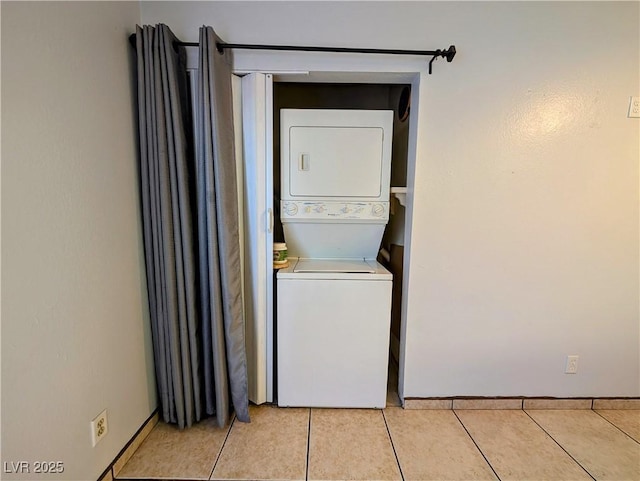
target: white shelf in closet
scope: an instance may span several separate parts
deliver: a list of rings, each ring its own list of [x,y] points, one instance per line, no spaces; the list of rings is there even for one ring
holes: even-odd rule
[[[407,187],[390,187],[390,192],[392,196],[396,197],[400,204],[404,207],[406,207],[406,197]]]

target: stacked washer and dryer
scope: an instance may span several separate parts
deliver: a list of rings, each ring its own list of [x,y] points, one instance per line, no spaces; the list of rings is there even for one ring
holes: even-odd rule
[[[376,261],[385,227],[389,219],[390,176],[393,111],[282,109],[281,117],[281,220],[289,253],[289,266],[277,273],[277,365],[279,406],[385,408],[386,397],[392,282],[392,275]]]

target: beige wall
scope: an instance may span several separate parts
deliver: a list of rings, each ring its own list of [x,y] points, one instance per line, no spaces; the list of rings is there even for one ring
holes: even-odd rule
[[[141,18],[138,2],[2,3],[2,461],[63,461],[66,472],[46,479],[95,480],[156,407],[142,253],[130,49],[127,38]],[[90,421],[104,409],[108,409],[109,434],[94,449],[91,445]],[[41,479],[33,475],[4,475],[2,479]]]
[[[416,167],[405,361],[405,396],[494,395],[607,396],[640,394],[640,359],[638,309],[638,120],[626,118],[629,95],[639,95],[638,3],[554,2],[417,2],[258,4],[162,2],[142,4],[142,23],[166,22],[184,40],[196,40],[198,26],[209,23],[228,41],[254,43],[291,43],[365,47],[436,48],[455,43],[460,53],[451,65],[439,60],[425,87],[427,135],[419,140],[424,162]],[[138,3],[2,3],[2,461],[46,459],[63,461],[67,470],[59,479],[95,479],[156,406],[142,264],[128,34],[141,19]],[[89,421],[106,407],[109,411],[110,434],[95,448],[90,447]],[[565,355],[580,354],[579,374],[563,375]]]
[[[439,59],[420,89],[421,108],[413,198],[413,212],[407,309],[404,390],[405,396],[508,395],[586,396],[640,396],[638,190],[639,120],[626,118],[629,96],[639,95],[639,4],[635,2],[285,2],[142,2],[143,23],[165,22],[184,40],[196,41],[199,25],[211,25],[227,42],[430,49],[456,45],[459,53],[451,65]],[[290,59],[303,58],[303,54],[237,53],[237,65],[294,69]],[[580,355],[578,375],[563,374],[567,354]],[[335,54],[333,65],[379,62]],[[328,55],[306,54],[326,66],[332,62]]]

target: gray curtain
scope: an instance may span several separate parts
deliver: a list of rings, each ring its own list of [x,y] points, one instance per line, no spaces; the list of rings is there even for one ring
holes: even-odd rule
[[[222,414],[228,412],[229,399],[227,395],[229,391],[238,420],[248,422],[248,388],[243,315],[237,193],[231,83],[231,51],[217,52],[216,42],[220,41],[211,27],[201,27],[199,38],[199,54],[197,118],[197,139],[198,219],[200,266],[200,281],[203,288],[201,302],[203,317],[210,320],[203,331],[206,406],[208,411],[216,411],[219,425],[223,421]]]
[[[217,265],[209,257],[203,264],[202,245],[223,238],[228,245],[238,241],[237,216],[234,225],[216,224],[201,225],[197,183],[201,185],[207,168],[196,167],[184,47],[176,47],[176,38],[166,25],[136,27],[141,192],[146,270],[157,385],[161,412],[165,421],[175,423],[182,429],[200,420],[206,415],[216,415],[220,427],[227,423],[231,407],[226,377],[241,377],[239,384],[231,382],[232,386],[245,385],[245,396],[232,397],[233,405],[240,420],[248,421],[243,321],[241,314],[218,306],[235,305],[239,296],[233,283],[225,290],[203,281]],[[219,334],[219,327],[238,324],[243,350],[234,349],[235,364],[226,362],[227,342],[212,342]],[[224,279],[241,274],[237,271],[221,275]],[[225,372],[223,381],[219,381],[214,373]],[[225,315],[237,315],[231,322]],[[227,365],[236,367],[236,371],[227,370]],[[236,366],[242,364],[244,371]]]

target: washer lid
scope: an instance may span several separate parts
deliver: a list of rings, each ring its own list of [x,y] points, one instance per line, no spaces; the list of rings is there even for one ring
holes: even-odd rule
[[[374,259],[353,258],[345,259],[318,259],[289,257],[289,266],[278,269],[277,277],[278,281],[305,281],[309,280],[328,281],[344,280],[353,281],[362,281],[366,282],[377,281],[391,282],[393,278],[392,274]],[[349,261],[357,263],[360,267],[364,261],[371,267],[375,269],[375,272],[347,272],[325,271],[301,272],[295,272],[295,268],[300,261],[316,261],[322,264],[326,263],[325,267],[336,261],[340,262]]]
[[[300,258],[292,271],[296,273],[319,273],[326,272],[349,273],[376,273],[376,266],[372,266],[367,260],[363,259],[308,259]]]

